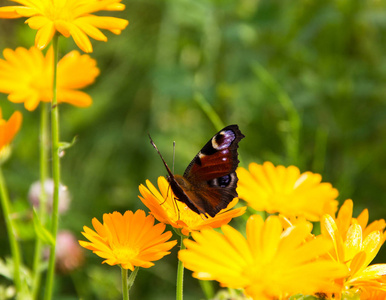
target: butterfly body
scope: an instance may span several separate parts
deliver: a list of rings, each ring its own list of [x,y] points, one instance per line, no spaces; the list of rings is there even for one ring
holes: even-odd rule
[[[213,218],[221,209],[224,209],[233,199],[238,196],[236,190],[238,178],[235,171],[239,163],[237,150],[239,141],[245,136],[239,130],[237,125],[230,125],[218,132],[201,150],[193,159],[186,169],[183,176],[179,175],[175,175],[171,172],[163,158],[161,156],[169,175],[167,179],[174,194],[177,200],[183,202],[192,210],[198,214],[207,214]],[[152,141],[153,146],[158,150]]]

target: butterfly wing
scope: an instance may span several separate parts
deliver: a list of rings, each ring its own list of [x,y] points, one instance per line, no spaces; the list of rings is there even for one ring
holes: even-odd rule
[[[188,202],[192,205],[201,213],[206,213],[213,217],[222,209],[226,207],[232,199],[238,196],[236,190],[238,178],[235,172],[239,162],[237,150],[239,141],[245,137],[240,131],[237,125],[231,125],[226,127],[216,134],[202,149],[194,158],[185,171],[183,177],[188,183],[184,183],[184,192],[186,196],[179,197],[179,201]]]

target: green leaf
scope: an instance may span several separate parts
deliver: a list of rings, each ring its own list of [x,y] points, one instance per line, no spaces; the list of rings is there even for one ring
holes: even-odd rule
[[[77,135],[76,137],[75,135],[71,142],[59,142],[59,147],[58,152],[61,153],[62,151],[71,147],[74,145],[77,139]]]
[[[39,239],[40,239],[46,244],[53,246],[55,245],[55,240],[50,231],[45,228],[41,223],[38,215],[35,209],[33,209],[33,218],[34,228],[37,235]]]

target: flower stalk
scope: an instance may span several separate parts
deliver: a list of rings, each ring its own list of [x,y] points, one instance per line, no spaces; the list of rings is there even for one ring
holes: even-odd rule
[[[129,300],[129,296],[128,279],[128,270],[122,267],[121,267],[122,285],[122,290],[123,300]]]
[[[182,261],[180,260],[178,260],[177,274],[176,291],[176,300],[182,300],[183,298],[183,287],[184,269],[184,265]],[[183,242],[184,240],[184,236],[182,235],[180,235],[181,239],[180,246],[180,250],[184,250],[185,248],[185,246]]]
[[[58,219],[59,215],[58,211],[59,205],[59,194],[60,172],[59,133],[59,116],[57,98],[57,75],[58,53],[58,41],[59,35],[55,34],[52,41],[53,53],[53,59],[54,63],[53,68],[53,93],[51,109],[51,135],[52,167],[52,177],[54,182],[53,197],[52,219],[51,222],[51,234],[56,242],[56,238],[58,229]],[[55,266],[55,244],[50,247],[50,255],[46,283],[45,300],[49,300],[52,298],[52,294]]]
[[[14,281],[17,291],[20,292],[22,288],[22,284],[20,271],[21,265],[21,257],[20,250],[15,234],[15,229],[13,221],[11,217],[11,211],[10,207],[11,207],[7,189],[6,188],[5,182],[2,171],[1,166],[0,167],[0,192],[1,204],[4,215],[8,236],[10,243],[10,247],[12,255],[14,267]]]
[[[129,277],[128,276],[128,269],[121,267],[122,281],[122,290],[123,300],[129,300],[129,292],[134,283],[136,277],[139,269],[139,267],[135,267],[135,268],[131,273]]]
[[[41,107],[40,130],[39,134],[40,162],[40,183],[41,187],[39,197],[39,215],[40,221],[44,226],[46,222],[47,208],[47,196],[45,188],[45,183],[47,179],[48,175],[48,145],[49,141],[48,130],[48,118],[47,105],[42,103]],[[35,245],[35,249],[33,265],[33,299],[37,299],[38,294],[40,285],[42,272],[41,271],[41,266],[42,250],[43,244],[41,240],[37,237]]]

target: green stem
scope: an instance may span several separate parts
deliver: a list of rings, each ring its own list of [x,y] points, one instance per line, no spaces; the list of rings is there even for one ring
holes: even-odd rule
[[[18,243],[16,239],[16,234],[12,218],[11,217],[11,206],[2,171],[0,166],[0,187],[1,203],[3,211],[9,240],[10,244],[11,253],[13,258],[14,270],[14,281],[16,288],[17,292],[20,292],[22,288],[22,284],[20,271],[21,265],[21,256],[19,247]]]
[[[210,299],[214,298],[215,293],[214,292],[213,285],[212,281],[204,280],[199,280],[200,285],[205,295],[206,299]]]
[[[47,179],[48,173],[48,145],[49,141],[48,130],[48,116],[47,109],[48,105],[44,103],[41,103],[40,133],[39,134],[40,160],[40,184],[41,186],[39,198],[39,215],[40,221],[44,226],[46,222],[47,206],[47,195],[45,189],[45,183]],[[33,266],[33,299],[37,299],[41,280],[42,270],[41,264],[43,243],[39,238],[36,238],[35,247]]]
[[[139,267],[135,267],[135,268],[131,273],[129,279],[128,276],[128,270],[121,267],[122,281],[122,290],[123,300],[129,300],[129,292],[134,283],[136,277],[139,269]]]
[[[129,300],[129,296],[128,279],[128,270],[122,267],[121,268],[122,286],[122,292],[123,300]]]
[[[177,276],[176,289],[176,300],[182,300],[183,298],[183,284],[184,270],[184,266],[182,261],[180,259],[178,262]],[[183,242],[184,238],[185,237],[181,235],[180,251],[185,249],[185,246]]]
[[[59,138],[59,118],[57,98],[57,74],[58,52],[58,41],[59,35],[55,34],[53,38],[52,44],[54,56],[53,61],[54,65],[53,66],[54,71],[53,74],[53,94],[51,110],[51,141],[52,145],[51,149],[52,153],[52,175],[54,184],[51,229],[51,234],[56,242],[56,235],[57,237],[59,213],[58,215],[59,197],[60,167]],[[50,253],[49,262],[46,281],[45,300],[51,300],[52,295],[55,267],[55,251],[56,245],[54,244],[50,249]]]
[[[139,267],[135,267],[134,271],[132,271],[132,273],[130,275],[128,282],[128,289],[130,292],[130,290],[134,283],[136,277],[139,270]]]

